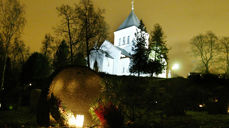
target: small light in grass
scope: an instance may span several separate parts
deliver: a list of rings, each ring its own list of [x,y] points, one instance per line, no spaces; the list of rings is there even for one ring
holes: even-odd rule
[[[227,112],[229,115],[229,107],[228,105]]]
[[[12,110],[13,108],[13,106],[11,104],[9,107],[9,110]]]
[[[205,107],[205,104],[199,104],[200,109],[201,108]]]

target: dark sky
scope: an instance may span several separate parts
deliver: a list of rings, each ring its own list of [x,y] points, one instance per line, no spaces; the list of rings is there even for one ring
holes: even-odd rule
[[[199,33],[203,33],[210,30],[214,32],[218,36],[229,36],[229,0],[135,0],[135,13],[139,19],[143,19],[144,22],[147,27],[148,31],[152,31],[154,23],[159,23],[162,27],[167,37],[166,39],[168,47],[171,49],[169,55],[170,61],[170,65],[176,62],[181,64],[181,69],[176,73],[183,76],[187,76],[188,72],[192,71],[196,62],[191,57],[190,45],[189,43],[191,38]],[[41,41],[43,40],[46,33],[53,33],[53,28],[57,25],[60,20],[57,15],[56,7],[60,6],[62,4],[68,4],[72,5],[79,2],[79,0],[20,0],[25,4],[26,8],[26,12],[27,24],[24,33],[23,38],[26,43],[30,47],[32,52],[35,51],[39,51],[41,46]],[[91,0],[94,2],[95,6],[105,10],[105,14],[104,14],[106,22],[109,24],[109,31],[112,36],[113,33],[125,19],[129,14],[131,10],[131,0]]]

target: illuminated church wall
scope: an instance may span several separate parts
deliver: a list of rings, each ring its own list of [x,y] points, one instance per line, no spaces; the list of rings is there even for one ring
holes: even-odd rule
[[[94,65],[96,61],[98,67],[98,71],[103,72],[110,74],[117,75],[138,75],[136,74],[131,74],[129,70],[130,68],[131,60],[131,56],[134,52],[133,53],[133,48],[136,43],[134,42],[135,40],[135,32],[136,34],[138,30],[139,31],[138,27],[140,23],[139,19],[137,17],[134,12],[133,7],[132,10],[128,17],[126,19],[114,33],[114,42],[113,44],[105,39],[104,43],[98,48],[96,48],[90,52],[90,68],[93,69],[95,68]],[[146,42],[147,46],[145,47],[149,47],[148,46],[149,33],[145,33]],[[163,71],[164,72],[157,77],[161,77],[165,78],[166,77],[166,73],[167,72]],[[141,76],[150,76],[147,74],[141,74]]]
[[[132,53],[133,42],[135,37],[135,33],[136,33],[138,28],[136,26],[132,26],[130,27],[125,29],[119,30],[115,32],[114,33],[114,46],[116,46],[126,50],[127,52]]]

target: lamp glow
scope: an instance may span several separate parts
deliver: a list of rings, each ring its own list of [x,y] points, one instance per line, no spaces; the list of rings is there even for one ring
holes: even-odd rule
[[[205,104],[199,104],[200,109],[201,108],[205,107]]]
[[[180,67],[180,65],[176,63],[176,65],[175,63],[172,67],[172,70],[178,70]]]
[[[68,123],[70,127],[82,128],[83,127],[84,119],[84,115],[76,115],[76,117],[72,114],[69,115]]]
[[[229,115],[229,107],[228,105],[227,112]]]

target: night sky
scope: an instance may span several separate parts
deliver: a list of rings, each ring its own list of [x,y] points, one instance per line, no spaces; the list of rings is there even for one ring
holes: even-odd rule
[[[162,27],[167,37],[166,38],[168,47],[172,50],[169,52],[170,64],[177,62],[181,64],[181,69],[176,73],[183,76],[187,76],[188,72],[192,71],[197,63],[191,58],[190,43],[190,39],[197,34],[205,32],[209,30],[213,31],[218,37],[225,36],[229,36],[229,0],[135,0],[135,13],[139,19],[143,19],[148,31],[152,31],[154,23],[159,23]],[[63,4],[67,4],[72,5],[79,2],[79,0],[20,0],[25,4],[26,14],[27,23],[24,31],[23,38],[25,42],[30,48],[32,52],[36,51],[40,51],[41,43],[46,33],[50,33],[53,34],[54,30],[53,28],[59,23],[60,19],[57,15],[56,7],[57,7]],[[106,22],[109,24],[109,30],[111,37],[113,37],[113,33],[125,19],[129,14],[131,10],[131,0],[92,0],[95,6],[105,10],[105,14],[104,14]],[[113,38],[109,41],[113,42]]]

